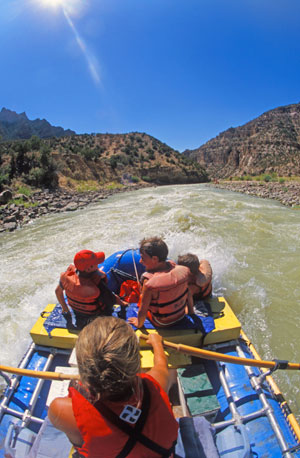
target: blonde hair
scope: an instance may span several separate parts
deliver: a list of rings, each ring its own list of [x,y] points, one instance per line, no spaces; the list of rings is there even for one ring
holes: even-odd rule
[[[111,317],[98,317],[89,324],[80,332],[76,345],[76,354],[81,381],[88,389],[91,395],[95,397],[100,394],[101,399],[112,399],[125,397],[131,391],[136,375],[140,370],[140,365],[139,344],[135,334],[130,325],[120,318]]]

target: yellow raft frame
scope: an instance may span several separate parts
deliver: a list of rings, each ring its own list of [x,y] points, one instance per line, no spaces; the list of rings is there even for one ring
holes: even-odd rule
[[[137,330],[137,337],[141,334],[159,332],[165,340],[176,343],[179,343],[200,348],[204,346],[227,341],[239,338],[242,326],[224,297],[216,297],[209,300],[215,321],[215,329],[210,333],[205,335],[198,330],[193,329],[181,330],[162,329],[154,330]],[[31,337],[34,343],[38,345],[67,349],[73,349],[77,339],[79,331],[57,328],[51,331],[50,336],[43,325],[55,306],[55,304],[48,304],[33,327],[30,332]],[[169,349],[166,352],[170,367],[178,367],[187,365],[191,363],[191,357]],[[153,351],[140,339],[141,353],[141,363],[143,369],[153,367]]]

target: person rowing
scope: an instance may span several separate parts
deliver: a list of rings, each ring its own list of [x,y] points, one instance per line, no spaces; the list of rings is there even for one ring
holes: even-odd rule
[[[166,391],[172,381],[167,366],[167,359],[163,349],[161,336],[157,334],[150,334],[147,339],[147,343],[152,346],[154,354],[154,366],[146,373],[140,373],[140,364],[139,343],[131,326],[123,320],[115,317],[99,317],[87,325],[80,333],[76,345],[76,355],[81,382],[73,382],[69,390],[69,397],[55,398],[49,406],[48,416],[54,426],[65,433],[76,448],[80,457],[99,458],[113,458],[117,457],[142,458],[172,457],[178,432],[178,424],[173,415]]]

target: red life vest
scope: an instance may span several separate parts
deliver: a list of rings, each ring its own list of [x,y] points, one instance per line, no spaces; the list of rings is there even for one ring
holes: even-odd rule
[[[133,280],[126,280],[121,284],[120,291],[119,296],[120,294],[121,299],[129,303],[136,303],[139,301],[140,297],[140,290],[138,282]]]
[[[153,273],[147,272],[144,273],[142,278],[147,280],[147,288],[154,291],[152,301],[149,306],[150,319],[158,326],[167,326],[176,322],[183,318],[185,314],[185,307],[187,302],[188,292],[188,286],[189,270],[186,266],[177,265],[172,261],[167,261],[168,266],[166,270]]]
[[[93,315],[102,308],[103,304],[98,300],[101,292],[97,285],[101,279],[96,270],[95,274],[90,277],[86,278],[77,274],[75,266],[71,264],[68,268],[66,272],[62,273],[60,277],[60,283],[66,294],[68,300],[68,304],[77,312],[87,315]]]
[[[114,424],[104,418],[97,409],[97,402],[94,406],[81,394],[74,388],[69,388],[69,395],[72,399],[72,406],[77,425],[83,438],[83,446],[77,449],[82,456],[92,458],[115,458],[123,449],[128,440],[129,436]],[[173,415],[167,395],[156,381],[149,374],[139,374],[138,376],[144,379],[150,392],[150,404],[147,418],[142,430],[142,434],[160,446],[166,449],[170,449],[177,437],[178,429],[178,424]],[[130,458],[157,458],[162,456],[143,445],[141,442],[137,441],[132,449],[127,456]],[[124,409],[125,405],[130,405],[130,399],[126,402],[112,402],[106,401],[105,405],[119,416]],[[129,426],[134,427],[135,426],[128,423]]]

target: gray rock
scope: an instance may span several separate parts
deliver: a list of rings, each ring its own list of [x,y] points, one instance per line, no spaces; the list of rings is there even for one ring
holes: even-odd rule
[[[4,218],[4,223],[16,223],[17,221],[16,216],[14,215],[10,215],[12,216],[8,216]]]
[[[70,202],[70,203],[66,205],[63,209],[65,211],[74,211],[78,209],[78,204],[75,202]]]
[[[24,201],[29,202],[30,200],[30,198],[24,194],[17,194],[13,197],[16,199],[22,199]]]
[[[12,231],[16,229],[17,227],[17,223],[15,222],[7,222],[9,223],[4,223],[3,227],[4,229],[5,230]]]
[[[4,190],[4,191],[0,193],[0,204],[6,204],[12,199],[13,195],[11,191],[9,190]]]

